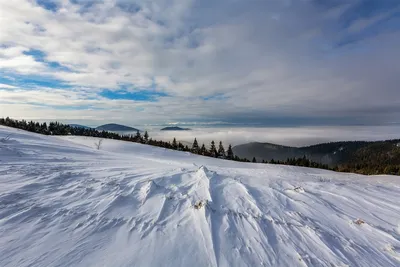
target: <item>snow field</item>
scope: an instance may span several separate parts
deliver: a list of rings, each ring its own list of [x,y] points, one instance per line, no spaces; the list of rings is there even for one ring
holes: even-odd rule
[[[243,163],[214,159],[160,148],[114,140],[104,140],[98,151],[95,145],[97,138],[71,136],[61,137],[39,135],[5,127],[0,127],[0,266],[331,266],[400,266],[400,182],[397,176],[367,176],[288,166]]]

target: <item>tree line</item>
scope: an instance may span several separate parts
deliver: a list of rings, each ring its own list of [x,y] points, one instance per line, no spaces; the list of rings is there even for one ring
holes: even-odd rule
[[[49,124],[23,120],[16,120],[8,117],[6,118],[0,118],[0,125],[16,128],[36,133],[47,135],[64,135],[87,136],[108,139],[112,139],[133,142],[171,149],[180,151],[189,152],[205,156],[225,159],[245,162],[249,162],[247,159],[238,157],[239,156],[234,155],[231,144],[226,151],[221,140],[217,147],[214,141],[211,142],[209,150],[206,148],[205,143],[199,146],[196,137],[191,147],[178,142],[175,137],[172,142],[168,142],[159,140],[155,140],[150,137],[146,130],[143,135],[138,131],[134,134],[121,134],[102,130],[101,131],[91,128],[76,127],[58,122],[50,122]]]
[[[400,175],[400,140],[390,140],[386,141],[380,141],[369,143],[362,147],[354,151],[348,159],[337,167],[339,171],[348,172],[354,172],[362,174],[383,174]]]
[[[129,134],[125,135],[113,132],[105,131],[104,130],[100,131],[93,128],[88,128],[72,126],[67,124],[63,124],[59,122],[51,122],[47,125],[46,121],[42,123],[23,120],[16,120],[8,117],[6,118],[0,118],[0,125],[7,126],[45,135],[64,135],[87,136],[108,139],[112,139],[151,145],[154,146],[175,150],[182,151],[205,156],[243,162],[250,162],[257,163],[255,156],[251,161],[246,158],[241,158],[234,154],[234,153],[230,144],[226,150],[225,149],[221,140],[217,146],[213,140],[207,149],[204,143],[200,146],[196,138],[195,138],[191,147],[184,145],[175,138],[170,142],[152,139],[146,130],[143,135],[138,131],[134,134]],[[329,166],[310,161],[304,157],[302,158],[287,159],[286,161],[276,161],[272,160],[268,162],[263,160],[262,163],[280,164],[300,166],[319,168],[328,169]]]
[[[134,134],[121,134],[102,130],[101,131],[91,128],[75,127],[70,125],[57,122],[44,123],[22,120],[16,120],[8,118],[0,118],[0,125],[7,126],[46,135],[67,135],[86,136],[127,141],[150,145],[175,150],[182,151],[205,156],[243,162],[250,162],[257,163],[257,159],[254,156],[252,160],[235,156],[230,144],[226,150],[221,140],[217,145],[213,140],[209,145],[208,149],[204,143],[200,145],[196,138],[190,147],[179,142],[175,138],[170,142],[152,139],[146,130],[143,135],[138,131]],[[263,160],[259,163],[279,164],[316,168],[347,172],[352,172],[364,174],[395,174],[400,175],[400,147],[393,146],[393,142],[387,141],[383,141],[357,148],[347,156],[345,161],[333,167],[309,160],[305,156],[298,158],[289,158],[283,161],[268,160]]]
[[[279,164],[283,165],[300,166],[304,167],[317,168],[331,170],[336,170],[335,168],[331,168],[326,164],[319,163],[308,159],[306,156],[302,156],[304,157],[296,158],[297,157],[289,158],[285,159],[287,160],[282,161],[271,159],[269,162],[262,159],[262,163]],[[253,162],[255,162],[255,158],[253,158]]]

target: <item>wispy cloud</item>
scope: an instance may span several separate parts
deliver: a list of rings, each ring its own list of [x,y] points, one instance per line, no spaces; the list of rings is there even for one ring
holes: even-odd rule
[[[0,89],[15,89],[16,87],[11,85],[5,84],[1,84],[0,82]]]
[[[0,114],[15,117],[85,119],[89,122],[106,118],[129,123],[153,123],[181,121],[270,124],[274,125],[345,124],[384,124],[396,121],[400,113],[399,73],[400,69],[400,2],[389,0],[377,1],[361,0],[339,1],[182,1],[150,0],[140,1],[113,0],[101,1],[60,0],[46,1],[16,0],[12,1],[0,0],[0,84]]]

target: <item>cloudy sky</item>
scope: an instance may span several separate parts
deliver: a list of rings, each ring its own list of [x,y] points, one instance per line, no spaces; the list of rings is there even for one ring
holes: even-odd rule
[[[280,126],[349,125],[400,125],[400,0],[191,0],[97,0],[0,0],[0,116],[40,120],[57,120],[95,125],[105,122],[116,122],[131,125],[179,123],[250,125]]]

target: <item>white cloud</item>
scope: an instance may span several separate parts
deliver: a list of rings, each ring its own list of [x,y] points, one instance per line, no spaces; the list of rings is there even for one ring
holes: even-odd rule
[[[28,50],[30,49],[22,46],[15,46],[11,47],[6,47],[0,50],[0,69],[9,69],[17,71],[18,73],[27,74],[36,73],[44,70],[45,68],[43,64],[35,60],[33,56],[29,55],[25,55],[24,52],[30,51]]]
[[[393,120],[399,113],[399,103],[398,78],[400,54],[398,50],[400,39],[396,30],[379,33],[364,39],[358,36],[356,47],[338,45],[346,39],[352,39],[354,34],[393,14],[389,12],[378,13],[373,17],[353,20],[348,28],[339,28],[340,20],[359,1],[353,1],[328,8],[310,1],[227,1],[202,3],[195,1],[125,1],[117,0],[97,1],[87,7],[64,0],[56,1],[60,7],[54,12],[43,8],[34,1],[22,0],[0,0],[0,69],[12,73],[43,75],[61,80],[74,86],[64,92],[43,87],[26,93],[23,86],[13,92],[2,93],[3,101],[12,104],[2,110],[12,116],[25,114],[39,118],[56,115],[65,118],[87,116],[86,110],[58,110],[51,112],[56,107],[44,109],[32,105],[29,112],[16,107],[30,103],[66,106],[87,105],[98,109],[90,111],[93,119],[102,117],[106,113],[102,108],[110,108],[115,119],[122,121],[224,120],[242,116],[265,118],[276,117],[311,117],[352,119],[355,124],[358,120],[384,123]],[[128,90],[144,89],[164,91],[172,97],[162,97],[158,103],[145,103],[126,100],[108,100],[96,95],[103,88],[118,89],[121,84],[131,84]],[[43,51],[48,62],[57,62],[66,68],[53,68],[23,53],[32,49]],[[206,101],[199,98],[222,94],[222,98]],[[143,113],[136,108],[145,108]]]
[[[17,87],[6,84],[1,84],[0,82],[0,89],[16,89]]]
[[[155,139],[159,140],[172,141],[174,137],[175,139],[192,144],[195,136],[200,143],[210,144],[213,139],[215,142],[222,141],[226,145],[230,144],[235,145],[251,142],[264,142],[297,147],[311,145],[318,143],[337,141],[352,141],[356,140],[371,141],[394,139],[399,139],[399,134],[400,126],[367,126],[337,126],[333,127],[296,127],[278,128],[274,127],[264,128],[231,128],[227,127],[221,128],[201,128],[197,127],[190,131],[159,131],[159,128],[148,128],[150,136]]]

